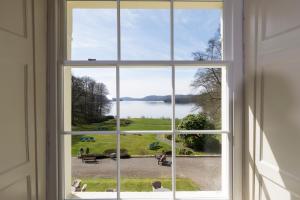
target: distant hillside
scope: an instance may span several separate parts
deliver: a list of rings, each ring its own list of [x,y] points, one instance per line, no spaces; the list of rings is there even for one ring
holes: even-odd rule
[[[121,96],[120,101],[163,101],[167,103],[171,103],[171,95],[157,96],[159,95],[149,95],[151,96],[147,96],[140,98],[126,97],[122,97]],[[197,95],[176,95],[175,98],[176,103],[194,103],[196,100]],[[114,99],[113,97],[113,101],[116,101],[115,97]]]

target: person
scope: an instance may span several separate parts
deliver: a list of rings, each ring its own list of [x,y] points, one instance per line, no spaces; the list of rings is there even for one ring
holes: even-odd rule
[[[80,155],[81,157],[84,153],[84,149],[82,148],[80,148]]]
[[[163,153],[160,157],[158,161],[158,166],[161,162],[162,164],[165,160],[166,161],[167,156],[165,152],[163,150]]]
[[[90,151],[88,147],[86,149],[86,155],[88,155]]]
[[[160,181],[156,181],[152,183],[153,192],[162,192],[171,191],[169,189],[165,188],[163,188],[161,182]]]

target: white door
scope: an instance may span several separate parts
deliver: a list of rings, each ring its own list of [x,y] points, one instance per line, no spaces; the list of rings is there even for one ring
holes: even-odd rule
[[[245,35],[246,43],[246,69],[247,87],[246,105],[247,115],[248,135],[245,164],[249,167],[246,172],[251,175],[247,183],[250,189],[246,195],[248,199],[271,200],[300,200],[300,11],[300,0],[247,0],[245,5],[246,13]]]
[[[40,102],[44,93],[40,93],[45,85],[45,65],[40,65],[44,57],[36,57],[36,55],[42,55],[45,49],[41,49],[35,54],[34,48],[39,47],[45,42],[45,37],[40,37],[43,33],[43,27],[41,27],[35,38],[40,38],[39,45],[35,44],[34,32],[36,27],[33,26],[34,9],[33,0],[0,0],[0,102],[0,200],[31,200],[36,199],[45,183],[37,183],[41,177],[38,177],[39,172],[42,172],[45,160],[36,161],[40,155],[36,154],[36,144],[41,152],[45,152],[45,145],[39,142],[42,135],[45,135],[45,131],[40,129],[43,126],[45,117],[39,114],[45,102]],[[39,86],[37,91],[35,91],[35,80]],[[35,77],[36,72],[40,72],[40,78]],[[41,7],[37,8],[36,12],[40,11]],[[36,120],[41,123],[37,125]],[[39,103],[38,107],[36,103]]]

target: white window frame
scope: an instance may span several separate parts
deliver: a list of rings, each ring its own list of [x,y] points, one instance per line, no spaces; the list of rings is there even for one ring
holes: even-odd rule
[[[171,61],[121,61],[120,58],[121,53],[118,49],[118,61],[68,61],[66,58],[67,52],[61,49],[65,49],[67,43],[66,32],[66,24],[64,20],[65,12],[66,4],[62,1],[58,1],[53,7],[57,12],[53,14],[59,19],[53,19],[53,25],[58,33],[54,34],[49,40],[57,43],[52,47],[53,59],[48,63],[57,63],[57,74],[53,74],[49,77],[56,77],[58,84],[57,88],[50,85],[57,95],[56,106],[52,106],[58,114],[55,118],[58,122],[58,129],[53,129],[57,136],[56,140],[59,144],[54,150],[59,153],[54,157],[58,158],[57,181],[55,186],[64,186],[65,159],[63,154],[65,146],[64,141],[64,135],[76,134],[69,131],[65,131],[64,124],[65,126],[64,117],[63,72],[64,66],[80,67],[87,66],[95,66],[99,67],[108,65],[117,66],[117,76],[119,76],[119,66],[172,66],[172,78],[174,76],[175,66],[226,66],[227,70],[228,90],[226,106],[228,105],[227,110],[229,117],[227,118],[230,122],[227,130],[220,131],[228,134],[228,144],[229,148],[226,147],[227,155],[226,157],[229,169],[225,169],[228,177],[228,181],[225,193],[216,194],[215,192],[202,192],[201,197],[194,192],[187,192],[185,198],[192,199],[242,199],[242,182],[241,178],[242,164],[242,150],[241,146],[242,142],[241,138],[242,125],[235,125],[236,122],[242,124],[242,119],[236,119],[237,114],[233,107],[233,103],[241,100],[240,96],[235,97],[234,94],[242,95],[237,90],[239,81],[234,81],[233,77],[237,75],[242,78],[242,17],[242,0],[224,0],[223,17],[223,21],[226,25],[223,30],[224,40],[224,61],[214,61],[210,62],[204,61],[174,61],[174,53],[171,49]],[[57,199],[65,199],[65,190],[60,188],[56,189],[57,195]],[[175,192],[173,189],[173,199],[182,199],[183,196],[175,196]],[[173,85],[172,98],[174,102],[174,77],[171,85]],[[171,31],[171,45],[173,45],[173,31]],[[172,8],[171,10],[171,24],[173,24]],[[120,50],[120,35],[118,38],[118,45]],[[175,168],[172,175],[174,181],[175,172]],[[129,195],[128,198],[130,199],[135,197]],[[118,31],[120,27],[119,20],[118,21]],[[175,0],[171,0],[171,7],[174,1]],[[174,151],[175,144],[171,147]],[[120,0],[118,0],[118,6],[120,6]],[[118,18],[121,16],[118,10]],[[237,38],[235,42],[232,38]],[[53,117],[50,112],[49,116]],[[172,185],[174,190],[175,184]],[[237,108],[241,111],[241,107]],[[120,130],[117,130],[119,134],[120,134]],[[172,138],[175,142],[175,137]],[[233,169],[238,170],[233,172]],[[118,198],[121,196],[118,193]],[[232,144],[239,144],[235,146]],[[234,147],[235,152],[232,151]]]

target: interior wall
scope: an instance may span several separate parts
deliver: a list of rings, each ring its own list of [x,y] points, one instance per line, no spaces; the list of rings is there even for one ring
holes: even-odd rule
[[[245,40],[246,98],[245,109],[246,129],[245,152],[244,161],[245,175],[244,184],[246,189],[244,194],[245,200],[300,200],[300,161],[299,157],[300,149],[300,125],[299,121],[300,115],[300,81],[299,77],[300,71],[300,59],[299,55],[300,49],[300,2],[296,0],[288,0],[284,1],[276,0],[245,0],[245,21],[244,26]]]

